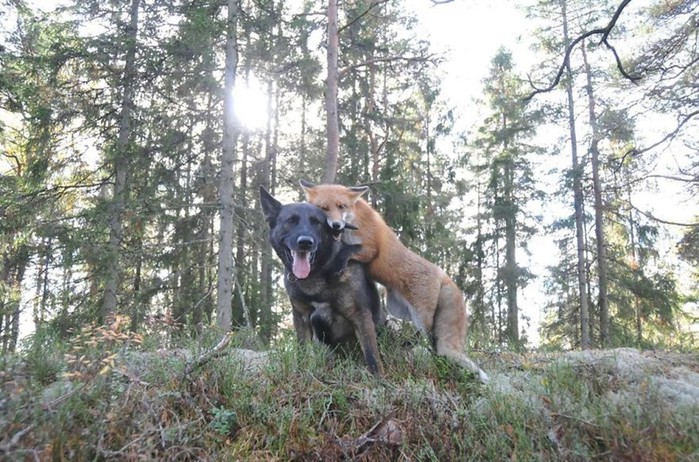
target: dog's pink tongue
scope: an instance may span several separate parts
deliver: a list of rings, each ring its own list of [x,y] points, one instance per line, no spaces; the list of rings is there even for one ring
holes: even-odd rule
[[[293,261],[293,265],[292,270],[294,275],[299,279],[303,279],[307,278],[310,273],[311,267],[310,269],[309,252],[300,252],[292,251]]]

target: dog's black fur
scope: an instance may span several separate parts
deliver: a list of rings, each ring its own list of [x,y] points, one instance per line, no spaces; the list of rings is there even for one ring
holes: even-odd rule
[[[376,327],[385,322],[376,285],[365,273],[364,265],[349,258],[361,249],[361,244],[346,244],[340,237],[341,230],[335,232],[328,226],[324,212],[314,205],[306,203],[282,204],[260,186],[260,199],[263,211],[270,228],[270,243],[284,265],[284,283],[292,305],[294,327],[299,341],[306,341],[314,337],[331,346],[337,346],[355,335],[359,343],[369,370],[375,374],[383,374],[383,368],[379,355],[376,337]]]

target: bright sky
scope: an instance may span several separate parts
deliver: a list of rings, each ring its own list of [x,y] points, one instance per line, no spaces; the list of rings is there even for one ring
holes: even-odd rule
[[[482,80],[487,76],[492,58],[502,45],[513,51],[515,64],[519,66],[527,65],[526,58],[532,59],[531,53],[521,53],[527,49],[518,39],[528,29],[523,13],[517,10],[513,2],[509,0],[500,0],[493,2],[474,0],[456,0],[450,3],[435,5],[429,0],[407,0],[406,6],[414,11],[420,20],[420,26],[433,45],[433,50],[444,54],[446,59],[441,68],[444,73],[443,88],[444,94],[449,95],[449,102],[463,109],[473,105],[472,100],[481,96]],[[468,117],[467,111],[462,111],[467,118],[464,122],[471,124],[477,120],[475,115]]]

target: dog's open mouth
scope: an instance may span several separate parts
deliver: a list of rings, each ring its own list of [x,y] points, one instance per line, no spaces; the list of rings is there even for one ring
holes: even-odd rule
[[[307,251],[301,251],[291,250],[292,260],[292,271],[295,276],[299,279],[305,279],[310,275],[311,269],[312,253]]]

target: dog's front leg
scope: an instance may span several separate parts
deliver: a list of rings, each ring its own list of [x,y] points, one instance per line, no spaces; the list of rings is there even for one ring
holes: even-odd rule
[[[375,375],[382,376],[384,372],[379,352],[376,334],[376,328],[372,318],[371,312],[367,309],[356,307],[356,315],[349,317],[354,326],[355,333],[359,342],[365,361],[370,372]]]
[[[297,335],[297,339],[300,343],[304,343],[312,339],[312,327],[310,321],[310,315],[312,312],[312,307],[305,303],[296,300],[292,300],[292,312],[293,324]]]

